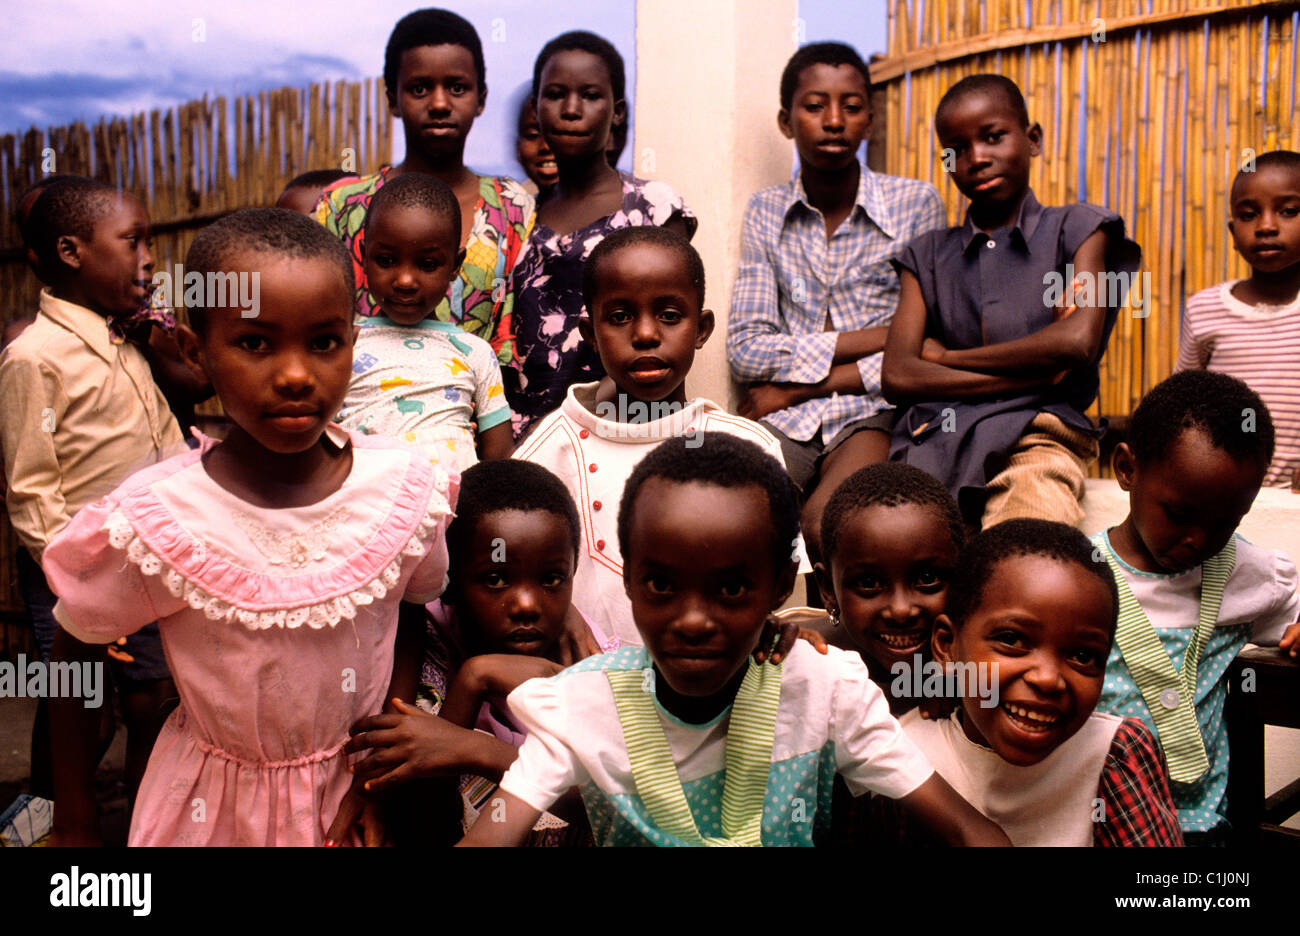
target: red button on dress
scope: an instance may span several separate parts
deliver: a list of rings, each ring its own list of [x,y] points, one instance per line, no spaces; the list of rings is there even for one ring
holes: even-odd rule
[[[601,501],[597,500],[592,503],[593,510],[598,511],[602,509],[602,505]]]
[[[589,430],[585,429],[581,429],[579,433],[580,437],[581,438],[585,439],[589,437]]]
[[[594,462],[589,465],[589,470],[590,472],[594,472],[597,470],[597,466]]]
[[[606,543],[603,539],[597,541],[596,546],[599,551],[604,551]]]

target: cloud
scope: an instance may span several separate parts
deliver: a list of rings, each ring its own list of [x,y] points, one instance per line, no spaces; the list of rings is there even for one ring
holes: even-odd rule
[[[352,64],[341,58],[313,53],[293,53],[280,55],[260,63],[242,62],[237,70],[232,70],[230,62],[217,57],[201,57],[186,66],[167,68],[139,68],[122,74],[82,71],[59,71],[40,74],[25,74],[0,70],[0,132],[25,132],[33,124],[43,129],[79,120],[91,122],[104,115],[127,115],[154,108],[162,108],[207,96],[231,96],[284,86],[302,87],[314,82],[364,78]]]

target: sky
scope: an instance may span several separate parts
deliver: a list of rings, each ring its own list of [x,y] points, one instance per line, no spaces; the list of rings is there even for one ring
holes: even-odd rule
[[[385,43],[396,20],[418,6],[408,0],[374,0],[364,5],[336,0],[284,3],[273,0],[224,0],[220,3],[167,0],[47,0],[8,4],[0,54],[0,134],[26,131],[32,125],[46,128],[80,120],[92,122],[105,115],[127,115],[201,98],[319,82],[379,76]],[[586,28],[608,38],[626,58],[630,113],[635,89],[635,0],[461,0],[448,4],[472,22],[483,40],[489,91],[488,105],[470,135],[465,161],[481,172],[521,175],[513,155],[513,114],[509,105],[531,74],[534,57],[546,40],[569,29]],[[855,44],[865,56],[885,47],[885,0],[800,0],[800,31],[808,40],[837,39]],[[401,159],[401,132],[395,134],[395,159]],[[631,168],[631,147],[624,154],[624,168]]]

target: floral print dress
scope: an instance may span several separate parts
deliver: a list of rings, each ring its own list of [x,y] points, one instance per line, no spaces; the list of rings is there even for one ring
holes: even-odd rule
[[[517,367],[512,315],[515,297],[513,274],[535,219],[534,197],[512,178],[480,176],[472,230],[466,245],[466,257],[458,277],[451,282],[447,303],[440,304],[433,316],[442,321],[448,321],[490,343],[503,369]],[[364,222],[371,199],[393,174],[392,166],[384,166],[375,174],[356,179],[344,179],[326,188],[316,209],[316,219],[344,242],[352,258],[357,286],[356,312],[360,316],[381,315],[376,298],[369,292],[364,270]]]
[[[570,385],[597,380],[605,375],[596,352],[582,341],[577,323],[585,313],[581,289],[582,267],[593,249],[608,234],[625,227],[666,224],[673,216],[683,217],[692,236],[697,228],[697,219],[671,187],[662,182],[641,180],[622,172],[623,200],[619,211],[563,236],[539,222],[535,225],[515,272],[515,351],[519,361],[519,386],[507,393],[514,416],[515,437],[520,438],[532,423],[559,407]]]

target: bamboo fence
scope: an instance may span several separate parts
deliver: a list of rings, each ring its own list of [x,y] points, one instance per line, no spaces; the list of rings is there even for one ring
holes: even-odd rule
[[[181,262],[194,236],[202,227],[239,208],[273,204],[287,182],[305,170],[336,168],[370,173],[391,159],[392,125],[381,79],[263,91],[234,98],[208,98],[129,117],[105,117],[90,127],[83,123],[0,137],[0,323],[36,312],[40,285],[28,268],[14,216],[17,201],[26,188],[49,171],[93,176],[139,195],[149,208],[155,240],[152,250],[158,272]],[[7,621],[21,605],[12,568],[17,542],[6,518],[0,521],[0,617],[7,618],[0,644],[0,658],[28,648],[25,628],[10,628]]]
[[[1142,296],[1145,316],[1136,315],[1132,303],[1122,310],[1101,366],[1101,389],[1092,415],[1129,415],[1144,392],[1170,374],[1176,360],[1180,312],[1187,297],[1206,286],[1247,275],[1249,269],[1233,249],[1227,228],[1229,187],[1243,160],[1273,149],[1300,150],[1300,124],[1294,119],[1297,40],[1300,3],[1210,0],[890,0],[888,55],[872,64],[873,82],[885,86],[885,172],[932,181],[945,199],[951,222],[963,218],[967,202],[945,176],[932,122],[936,106],[945,90],[966,75],[992,71],[1015,80],[1024,93],[1031,119],[1044,127],[1043,153],[1033,164],[1029,183],[1047,206],[1087,200],[1118,212],[1143,250],[1143,270],[1150,272],[1151,296]]]

